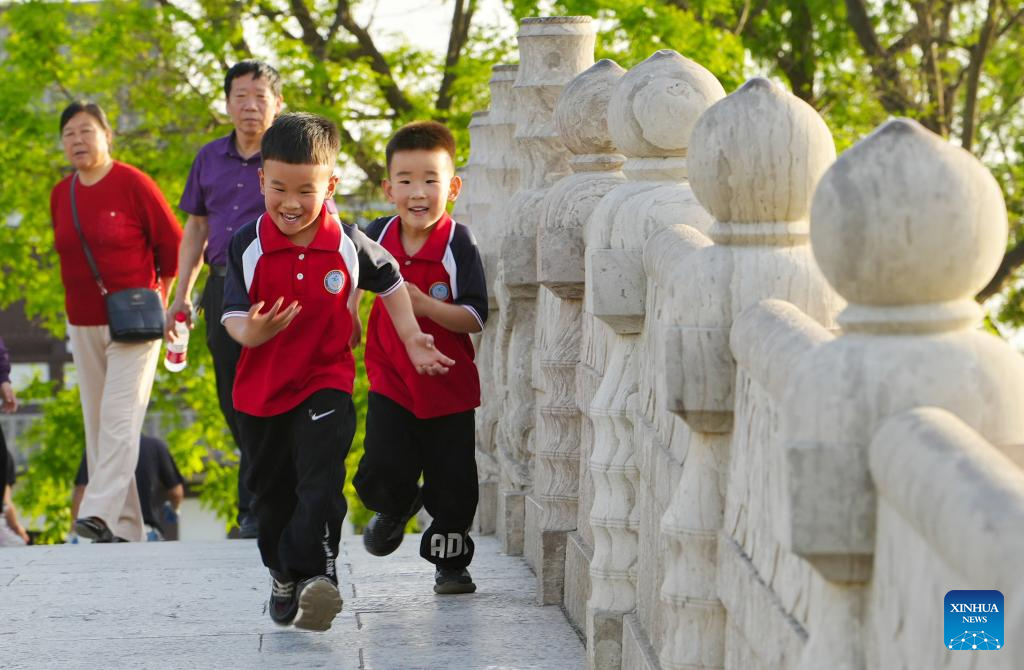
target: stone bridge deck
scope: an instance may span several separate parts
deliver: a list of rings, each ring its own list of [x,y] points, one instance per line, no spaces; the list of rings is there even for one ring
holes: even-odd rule
[[[479,537],[472,571],[479,590],[474,595],[439,596],[432,593],[433,568],[417,556],[418,536],[409,536],[397,554],[381,559],[366,554],[358,537],[344,537],[339,572],[345,605],[330,632],[316,633],[275,626],[264,612],[270,584],[253,541],[103,545],[68,545],[0,550],[0,669],[141,668],[330,668],[334,670],[519,669],[572,670],[584,667],[585,648],[558,607],[538,607],[534,602],[535,579],[521,558],[503,556],[494,537]]]

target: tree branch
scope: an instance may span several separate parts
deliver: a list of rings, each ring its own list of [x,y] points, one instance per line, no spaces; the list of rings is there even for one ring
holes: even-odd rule
[[[1000,292],[1012,277],[1017,269],[1024,263],[1024,240],[1016,243],[1005,255],[995,275],[986,287],[981,290],[976,297],[977,301],[982,301]]]
[[[473,16],[476,9],[477,0],[455,0],[449,40],[446,52],[442,79],[437,95],[435,108],[439,115],[443,116],[450,108],[452,103],[451,88],[456,78],[455,69],[459,62],[463,49],[467,42]]]
[[[939,58],[938,45],[931,39],[933,34],[934,26],[931,3],[918,0],[912,4],[917,18],[917,24],[908,34],[913,33],[924,39],[918,39],[922,53],[921,75],[928,93],[928,99],[933,107],[931,113],[938,133],[945,136],[949,133],[948,121],[945,102],[945,92]]]
[[[294,35],[287,30],[282,23],[277,23],[277,19],[285,15],[284,12],[275,9],[264,2],[261,2],[257,4],[261,15],[276,25],[278,29],[285,38],[294,41],[302,41],[302,37]]]
[[[1024,7],[1022,7],[1015,15],[1011,16],[1003,26],[997,31],[997,39],[1001,38],[1004,34],[1016,24],[1024,19]]]
[[[391,68],[384,57],[378,49],[368,31],[357,23],[352,16],[349,0],[338,0],[336,8],[336,21],[355,38],[370,61],[370,67],[379,76],[378,85],[389,105],[400,115],[406,114],[412,111],[413,106],[398,86],[393,76]]]
[[[374,154],[367,152],[363,144],[356,139],[343,123],[338,125],[339,132],[344,146],[349,150],[345,151],[353,161],[366,175],[367,181],[375,186],[379,186],[385,176],[384,166],[377,160]]]
[[[978,91],[982,69],[995,32],[997,16],[1000,9],[1000,0],[989,0],[986,16],[977,41],[971,51],[970,61],[967,70],[967,79],[963,117],[962,121],[963,129],[961,140],[961,144],[964,149],[970,151],[973,145],[975,130]]]
[[[847,20],[868,60],[869,65],[877,80],[879,99],[885,109],[891,113],[899,115],[907,115],[912,106],[901,79],[898,68],[891,55],[880,43],[865,4],[863,0],[845,0],[847,11]]]

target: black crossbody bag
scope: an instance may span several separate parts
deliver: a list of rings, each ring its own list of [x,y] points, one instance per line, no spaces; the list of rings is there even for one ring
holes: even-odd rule
[[[148,288],[131,288],[113,292],[108,292],[101,278],[97,265],[81,230],[77,210],[75,196],[75,184],[78,178],[77,172],[71,180],[71,205],[74,224],[93,275],[105,302],[111,339],[120,342],[141,342],[161,339],[164,333],[165,323],[165,313],[162,299],[158,291]]]

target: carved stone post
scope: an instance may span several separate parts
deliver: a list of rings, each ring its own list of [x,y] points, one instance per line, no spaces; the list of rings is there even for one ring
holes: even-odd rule
[[[1024,414],[1019,407],[1024,391],[1024,359],[1005,342],[978,328],[983,313],[973,298],[994,273],[1004,252],[1007,236],[1006,211],[998,183],[977,159],[909,119],[892,119],[842,155],[822,179],[813,199],[811,237],[815,258],[831,285],[850,303],[838,318],[844,334],[804,355],[793,373],[782,403],[786,487],[779,532],[785,546],[810,563],[826,581],[825,588],[844,595],[830,603],[828,620],[812,621],[800,668],[864,668],[877,666],[864,656],[869,640],[862,632],[865,589],[856,587],[872,578],[872,568],[884,563],[883,574],[907,573],[898,556],[875,554],[876,493],[868,468],[868,446],[886,418],[922,406],[947,410],[1018,464],[1024,466]],[[891,606],[878,608],[879,616],[899,628]],[[953,529],[948,536],[957,542],[961,536]],[[885,588],[885,583],[871,585],[874,592]]]
[[[576,368],[580,360],[580,330],[584,275],[584,225],[600,198],[625,179],[619,169],[625,158],[617,153],[607,130],[607,109],[613,87],[625,71],[612,61],[603,59],[571,81],[563,90],[555,109],[555,121],[563,142],[575,154],[569,163],[574,173],[553,185],[542,203],[543,216],[537,236],[537,270],[539,282],[537,332],[539,359],[539,388],[535,448],[535,492],[527,497],[527,552],[538,578],[538,599],[542,605],[562,603],[567,532],[576,529],[580,476],[580,413],[576,403]]]
[[[497,431],[498,454],[501,461],[501,476],[498,506],[498,531],[508,555],[522,554],[525,528],[525,494],[532,486],[532,458],[534,414],[534,389],[532,381],[537,285],[536,272],[536,231],[542,215],[540,204],[551,184],[568,172],[568,152],[557,136],[553,126],[553,111],[557,97],[566,83],[592,64],[595,36],[590,17],[549,17],[523,19],[518,37],[521,60],[515,85],[516,141],[520,151],[520,188],[508,203],[499,264],[499,297],[502,324],[512,324],[505,353],[505,399]]]
[[[637,349],[644,320],[646,282],[642,250],[649,237],[657,231],[678,223],[679,209],[693,208],[694,200],[686,181],[689,134],[700,113],[725,94],[720,84],[706,69],[672,51],[659,51],[623,76],[617,85],[609,107],[608,126],[616,145],[628,157],[623,169],[629,181],[606,195],[594,211],[587,236],[585,309],[602,323],[593,327],[604,331],[607,350],[605,373],[590,406],[594,445],[589,464],[595,490],[590,520],[594,535],[594,551],[591,566],[591,594],[587,609],[588,668],[619,668],[622,663],[623,616],[635,609],[639,518],[636,504],[639,479],[633,421],[638,385]]]
[[[506,223],[505,206],[518,186],[518,163],[513,145],[514,123],[512,119],[512,87],[517,71],[517,65],[498,65],[493,68],[490,82],[491,104],[488,111],[475,117],[471,129],[482,145],[483,151],[471,150],[471,161],[478,184],[467,183],[467,189],[484,191],[485,196],[473,195],[474,232],[480,249],[488,284],[489,318],[484,330],[476,339],[476,360],[481,382],[482,405],[477,412],[477,461],[480,484],[480,495],[475,529],[482,534],[494,534],[497,524],[497,503],[500,466],[496,453],[495,430],[502,411],[504,387],[504,367],[494,365],[499,342],[506,343],[508,338],[501,338],[499,303],[495,292],[497,265],[502,228]],[[504,362],[502,345],[500,359]]]
[[[661,595],[667,611],[666,634],[658,652],[662,669],[722,668],[725,661],[725,610],[719,599],[719,540],[728,495],[735,499],[736,514],[763,514],[763,498],[746,499],[747,492],[762,490],[745,480],[728,489],[740,475],[730,472],[730,439],[738,464],[761,463],[767,444],[757,438],[771,432],[762,428],[770,419],[770,408],[749,404],[749,379],[735,368],[729,337],[735,317],[744,309],[772,296],[789,300],[827,326],[840,305],[814,265],[807,242],[807,216],[813,187],[836,154],[826,124],[807,104],[763,79],[754,79],[705,112],[694,128],[690,152],[691,182],[697,199],[716,219],[708,234],[712,242],[687,255],[677,274],[681,287],[673,294],[679,321],[665,332],[664,382],[669,409],[680,415],[692,431],[680,478],[661,525],[667,541],[666,572]],[[743,423],[733,432],[733,412]],[[763,479],[767,474],[756,471],[750,478]]]

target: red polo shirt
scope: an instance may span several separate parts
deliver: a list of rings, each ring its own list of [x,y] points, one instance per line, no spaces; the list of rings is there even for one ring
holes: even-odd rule
[[[252,305],[265,300],[264,312],[281,296],[286,306],[296,299],[303,308],[289,326],[258,348],[243,348],[236,370],[233,399],[236,410],[264,418],[289,411],[319,389],[330,388],[352,393],[355,365],[349,345],[352,324],[347,301],[354,285],[386,296],[401,286],[403,280],[391,255],[356,229],[341,225],[323,209],[318,232],[308,247],[298,247],[279,231],[268,213],[241,228],[233,237],[229,248],[222,320],[246,316]]]
[[[157,288],[156,275],[172,278],[176,275],[179,246],[182,234],[181,227],[154,181],[135,167],[115,161],[110,171],[99,181],[89,186],[76,181],[75,192],[79,222],[104,284],[109,292],[138,287]],[[88,263],[73,221],[70,197],[70,175],[53,187],[50,198],[55,246],[60,260],[61,274],[65,289],[65,303],[68,321],[75,326],[97,326],[107,324],[106,306]]]
[[[470,410],[480,405],[480,383],[474,360],[474,349],[468,334],[452,332],[425,317],[416,318],[422,331],[433,335],[437,349],[457,362],[446,375],[430,376],[417,374],[386,310],[379,300],[374,303],[367,326],[365,360],[371,390],[392,399],[422,420]],[[400,239],[401,222],[399,217],[378,219],[368,226],[367,235],[378,242],[397,259],[403,278],[434,298],[463,307],[472,313],[482,327],[487,317],[486,285],[481,259],[474,239],[468,228],[444,214],[421,249],[413,257],[406,254]]]

